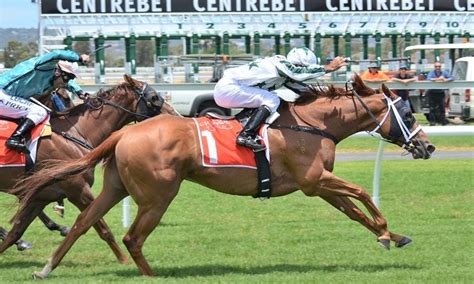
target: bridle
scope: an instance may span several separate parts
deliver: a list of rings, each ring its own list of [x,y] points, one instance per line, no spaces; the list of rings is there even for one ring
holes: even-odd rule
[[[134,88],[135,94],[137,97],[137,110],[143,107],[146,109],[146,115],[138,112],[131,111],[122,106],[107,99],[99,96],[95,98],[97,100],[101,103],[97,106],[90,101],[92,100],[87,100],[88,107],[95,109],[99,109],[106,105],[110,105],[127,113],[136,117],[137,117],[137,121],[140,121],[161,113],[161,109],[165,100],[151,87],[146,83],[144,83],[142,88]],[[153,93],[158,94],[154,96],[153,97],[152,93]]]
[[[395,144],[402,141],[402,147],[408,151],[414,150],[415,146],[412,141],[412,138],[421,130],[421,126],[418,125],[413,131],[409,131],[415,122],[415,119],[406,105],[405,105],[400,96],[394,100],[384,94],[383,94],[387,104],[387,111],[381,121],[379,123],[375,116],[363,101],[359,94],[352,88],[348,88],[348,84],[352,81],[348,81],[346,84],[346,89],[350,90],[355,98],[356,97],[374,122],[375,122],[376,126],[373,130],[367,131],[369,135],[374,136],[374,134],[378,132],[384,124],[389,116],[390,114],[392,120],[397,122],[396,124],[391,123],[388,138],[380,137],[378,138],[384,141]],[[403,117],[400,113],[404,114]]]
[[[144,83],[142,88],[134,88],[134,91],[137,98],[137,111],[132,111],[106,98],[99,96],[95,97],[94,100],[98,101],[100,105],[95,105],[89,97],[86,97],[84,101],[88,108],[99,110],[105,105],[109,105],[121,110],[128,114],[135,116],[137,121],[141,121],[161,113],[161,109],[164,103],[164,99],[151,87],[146,83]],[[89,150],[94,148],[86,141],[88,140],[84,134],[71,122],[67,116],[63,114],[66,119],[82,138],[82,139],[77,138],[65,132],[57,133],[65,138]],[[138,112],[143,106],[146,110],[146,115]],[[156,95],[152,95],[154,92]]]

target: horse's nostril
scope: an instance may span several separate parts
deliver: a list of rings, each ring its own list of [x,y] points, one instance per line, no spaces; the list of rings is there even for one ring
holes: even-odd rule
[[[427,150],[429,153],[433,153],[435,151],[436,147],[434,145],[430,144],[427,146]]]

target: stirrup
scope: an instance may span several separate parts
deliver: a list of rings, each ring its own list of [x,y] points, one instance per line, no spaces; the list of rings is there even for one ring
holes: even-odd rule
[[[28,148],[25,144],[21,142],[21,138],[20,141],[18,141],[14,138],[10,138],[5,142],[6,147],[10,149],[21,153],[30,154],[30,152]]]
[[[236,140],[236,143],[239,145],[250,148],[254,151],[258,152],[263,150],[266,149],[266,146],[262,144],[259,144],[257,138],[254,138],[250,136],[245,137],[241,136],[238,136]]]

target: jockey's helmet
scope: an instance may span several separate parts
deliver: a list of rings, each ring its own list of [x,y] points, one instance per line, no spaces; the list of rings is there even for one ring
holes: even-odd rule
[[[80,71],[77,62],[72,62],[66,61],[60,60],[62,61],[58,61],[57,65],[58,67],[62,72],[70,74],[77,78],[81,77],[80,76]]]
[[[287,56],[287,60],[291,63],[298,66],[307,66],[316,64],[317,62],[315,54],[309,49],[305,47],[298,47],[291,50],[290,50]]]
[[[373,62],[369,64],[368,67],[369,68],[374,68],[379,69],[380,67],[378,63],[374,62]]]

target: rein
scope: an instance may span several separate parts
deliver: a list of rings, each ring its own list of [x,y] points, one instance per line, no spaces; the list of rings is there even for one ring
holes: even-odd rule
[[[278,124],[271,124],[270,126],[271,128],[280,129],[289,129],[300,132],[304,132],[321,136],[327,138],[331,140],[336,144],[339,142],[337,138],[333,135],[322,130],[318,128],[310,126],[292,125],[286,126]]]
[[[294,104],[289,106],[294,109],[293,110],[294,114],[302,121],[307,124],[307,126],[297,125],[290,125],[272,124],[269,125],[270,128],[279,129],[288,129],[299,132],[303,132],[321,136],[329,139],[335,143],[337,145],[339,141],[335,136],[319,128],[313,126],[309,123],[303,118],[298,114],[294,108]]]
[[[86,106],[90,109],[96,110],[100,110],[105,105],[109,105],[116,108],[121,110],[130,115],[146,119],[151,117],[146,115],[136,112],[131,111],[120,105],[105,98],[101,97],[95,97],[100,103],[100,105],[94,107],[89,98],[86,102]],[[85,135],[81,133],[81,132],[69,119],[65,114],[61,114],[69,123],[79,134],[83,139],[82,140],[71,135],[66,132],[58,132],[53,130],[53,132],[60,135],[66,139],[71,141],[89,150],[95,149],[89,144]],[[141,102],[140,101],[146,99],[145,97],[148,86],[145,82],[142,89],[136,89],[136,94],[138,98],[137,105]],[[163,102],[160,99],[159,106],[161,110],[161,107]],[[148,102],[145,102],[148,108]]]
[[[375,137],[374,133],[376,133],[383,125],[386,121],[391,112],[394,116],[400,131],[402,134],[404,139],[403,146],[405,149],[409,149],[413,146],[411,140],[421,129],[421,126],[418,126],[412,133],[403,121],[395,104],[401,101],[401,97],[396,98],[398,99],[393,100],[389,97],[387,95],[383,94],[387,104],[388,109],[380,123],[375,116],[364,102],[358,93],[352,88],[350,88],[351,93],[352,92],[353,96],[357,98],[363,107],[377,126],[371,131],[367,131],[368,134]],[[386,139],[382,137],[376,137],[379,139],[391,143],[395,143],[396,141],[393,137],[389,137],[393,139]],[[348,81],[346,84],[346,89],[349,90],[348,84],[352,81]]]
[[[102,102],[101,107],[97,108],[98,109],[102,107],[104,105],[109,105],[121,110],[128,114],[144,118],[149,118],[151,117],[140,113],[134,112],[127,109],[122,106],[115,103],[111,101],[104,98],[97,98]],[[144,97],[140,96],[138,102]]]

